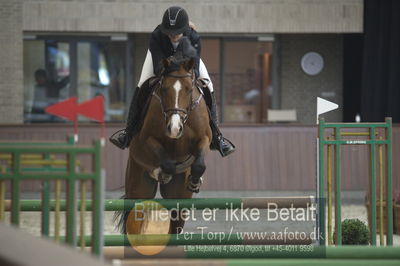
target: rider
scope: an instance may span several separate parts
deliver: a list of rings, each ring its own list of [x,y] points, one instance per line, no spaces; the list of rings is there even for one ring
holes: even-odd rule
[[[142,70],[139,82],[132,100],[129,111],[126,128],[115,133],[110,139],[111,142],[121,149],[127,148],[133,136],[140,130],[143,113],[144,105],[147,101],[151,85],[149,78],[156,76],[161,76],[163,68],[162,59],[167,58],[174,55],[183,36],[189,39],[191,44],[196,50],[195,65],[194,69],[196,78],[201,79],[208,89],[204,90],[205,99],[209,110],[211,119],[210,124],[212,131],[212,138],[211,149],[217,149],[224,158],[235,150],[234,145],[228,140],[223,137],[218,127],[218,122],[215,97],[211,80],[204,64],[200,57],[201,50],[200,37],[193,27],[189,25],[189,20],[187,12],[181,7],[174,6],[167,9],[163,16],[162,22],[151,34],[149,47]]]

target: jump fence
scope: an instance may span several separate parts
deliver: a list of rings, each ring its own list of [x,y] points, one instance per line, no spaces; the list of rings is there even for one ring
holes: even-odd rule
[[[376,187],[379,182],[379,197],[380,203],[387,202],[386,245],[393,245],[392,200],[392,150],[391,119],[386,119],[386,123],[327,123],[320,118],[319,129],[319,183],[318,198],[311,197],[249,198],[167,199],[103,200],[104,187],[102,183],[101,168],[101,145],[98,141],[92,146],[82,146],[74,144],[72,139],[65,143],[0,143],[0,220],[4,219],[6,211],[10,211],[11,224],[19,225],[20,211],[40,211],[42,216],[42,235],[83,248],[90,245],[94,254],[100,255],[105,251],[130,245],[127,235],[103,235],[102,227],[103,221],[102,215],[104,211],[132,210],[138,203],[145,201],[156,202],[166,209],[181,208],[194,208],[198,210],[208,208],[251,208],[266,209],[271,202],[277,204],[281,208],[305,208],[312,203],[318,203],[318,216],[320,229],[322,236],[318,243],[323,247],[314,246],[319,257],[325,244],[332,245],[332,171],[335,176],[335,223],[337,246],[341,245],[341,194],[340,145],[370,145],[370,206],[372,214],[371,233],[371,244],[376,246]],[[194,234],[190,240],[183,239],[178,235],[134,235],[142,245],[166,245],[167,256],[179,254],[183,257],[244,257],[253,257],[262,258],[267,256],[264,249],[257,249],[258,245],[284,244],[277,241],[242,239],[234,236],[223,241],[216,239],[212,240],[204,239],[199,235]],[[362,258],[367,259],[371,256],[376,259],[400,259],[396,248],[380,249],[352,248],[334,249],[324,249],[331,258],[339,257],[339,252],[347,258]],[[193,251],[182,250],[181,245],[238,245],[243,246],[234,254],[209,252],[202,255]],[[42,180],[42,200],[21,200],[20,184],[24,180]],[[81,169],[81,163],[78,159],[78,154],[90,154],[93,166],[90,172]],[[92,235],[85,235],[84,224],[86,210],[92,212]],[[60,212],[66,212],[66,236],[60,236]],[[54,235],[49,234],[50,211],[55,213],[55,226]],[[326,222],[325,215],[325,191],[327,191],[328,203],[328,233],[324,230]],[[76,220],[78,210],[81,220],[78,239]],[[65,182],[66,191],[64,200],[61,196],[61,182]],[[381,218],[380,229],[384,228],[382,203],[379,214]],[[310,239],[291,243],[294,244],[313,244]],[[252,245],[255,251],[249,254],[243,245]],[[55,189],[55,199],[50,199],[50,189],[53,185]],[[90,184],[92,199],[88,199],[86,194]],[[301,252],[296,251],[292,257],[301,257]],[[269,253],[268,257],[281,257],[277,254]],[[376,152],[378,152],[378,171],[376,167]],[[10,191],[6,193],[7,181],[10,185]],[[378,183],[376,179],[376,172],[380,173]],[[60,154],[66,159],[57,159]],[[354,127],[359,131],[348,131]],[[378,254],[385,254],[388,256],[384,258]],[[324,242],[327,233],[328,243]],[[333,172],[332,160],[335,166]],[[287,251],[280,254],[289,254]],[[78,183],[80,188],[75,188]]]
[[[369,198],[372,217],[370,226],[371,230],[371,244],[376,246],[376,202],[376,191],[379,186],[380,220],[380,241],[382,246],[384,243],[384,216],[383,212],[384,202],[387,204],[386,235],[386,245],[393,245],[393,217],[392,174],[392,119],[387,117],[385,123],[326,123],[322,117],[319,121],[319,192],[319,222],[321,227],[325,228],[326,223],[325,218],[325,180],[327,181],[328,211],[328,244],[333,244],[332,225],[332,172],[335,176],[334,194],[335,196],[335,217],[336,245],[341,245],[342,236],[341,221],[341,145],[369,145],[370,169],[370,177]],[[325,244],[325,230],[321,230],[322,234],[320,241],[321,246]],[[376,178],[377,172],[376,165],[379,169],[379,183]],[[375,162],[379,151],[379,163]],[[334,168],[332,168],[332,159],[334,162]],[[383,155],[385,149],[385,158]],[[326,161],[327,167],[324,166]]]
[[[91,239],[92,253],[101,254],[103,245],[102,240],[102,217],[103,209],[101,196],[103,187],[100,166],[101,146],[98,140],[94,146],[84,146],[74,145],[72,137],[65,143],[31,143],[9,143],[0,143],[0,161],[1,165],[0,184],[0,221],[5,218],[4,212],[6,208],[11,212],[10,223],[19,227],[21,206],[21,182],[28,180],[42,180],[42,197],[40,201],[41,221],[41,234],[49,237],[50,211],[55,211],[55,224],[54,237],[56,241],[60,241],[60,220],[62,183],[65,183],[66,191],[66,201],[64,202],[66,214],[66,229],[65,242],[74,245],[77,241],[76,223],[77,207],[77,190],[76,186],[79,182],[81,202],[85,202],[87,186],[92,184],[92,235]],[[88,172],[81,172],[77,166],[77,158],[79,154],[89,155],[92,159],[93,168]],[[53,169],[56,155],[64,158],[61,163],[64,167]],[[55,199],[50,208],[50,187],[54,182],[55,192]],[[6,191],[6,182],[10,183],[10,202],[5,201]],[[84,220],[85,208],[81,205],[80,210],[81,221]],[[24,167],[27,165],[36,165],[34,168]],[[81,226],[81,234],[85,227]]]

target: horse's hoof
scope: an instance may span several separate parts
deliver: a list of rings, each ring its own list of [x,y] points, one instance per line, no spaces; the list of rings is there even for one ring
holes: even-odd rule
[[[160,184],[165,184],[169,183],[172,179],[172,177],[174,176],[163,173],[161,173],[158,177],[158,182],[159,180]]]
[[[174,175],[176,172],[176,165],[174,161],[170,160],[165,160],[163,161],[162,161],[160,166],[162,170],[163,173],[170,175]]]
[[[203,178],[201,176],[198,181],[199,182],[194,183],[192,179],[192,176],[189,176],[189,181],[187,187],[188,190],[194,193],[199,193],[199,189],[201,186],[203,182]]]
[[[193,189],[188,186],[187,188],[190,192],[195,193],[199,193],[199,189]]]
[[[190,192],[195,193],[199,193],[199,186],[191,183],[188,183],[187,188]]]

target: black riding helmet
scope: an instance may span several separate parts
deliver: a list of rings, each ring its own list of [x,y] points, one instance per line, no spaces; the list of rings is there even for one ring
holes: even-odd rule
[[[189,20],[187,12],[182,8],[177,6],[174,6],[167,9],[164,14],[160,28],[162,32],[163,33],[167,35],[177,35],[182,33],[186,31],[189,27]]]

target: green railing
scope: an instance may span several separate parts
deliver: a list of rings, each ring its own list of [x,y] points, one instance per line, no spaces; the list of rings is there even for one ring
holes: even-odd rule
[[[42,197],[40,201],[41,215],[41,233],[45,236],[49,236],[50,212],[50,187],[53,182],[55,187],[54,214],[54,237],[56,241],[61,241],[60,228],[61,196],[62,182],[65,182],[66,192],[65,200],[66,218],[66,232],[65,241],[74,246],[77,242],[77,226],[76,222],[77,208],[77,183],[80,182],[80,197],[81,201],[86,201],[86,191],[88,182],[92,184],[92,199],[93,203],[92,208],[92,231],[91,240],[93,249],[93,253],[100,255],[102,250],[102,221],[103,205],[102,194],[103,187],[101,173],[101,146],[98,140],[94,146],[80,146],[73,144],[73,139],[69,138],[68,142],[64,143],[9,143],[0,143],[0,220],[4,219],[7,200],[5,199],[6,193],[6,181],[10,182],[10,220],[11,224],[18,226],[20,222],[21,200],[21,182],[28,180],[42,180]],[[77,159],[80,154],[90,155],[93,167],[90,171],[80,171],[77,165]],[[38,167],[30,168],[25,168],[22,162],[28,156],[32,158],[41,158]],[[53,168],[52,162],[55,155],[65,157],[66,165],[60,168]],[[81,224],[81,243],[85,241],[84,236],[84,226],[85,206],[80,206]],[[5,161],[1,159],[11,160],[11,164]],[[34,159],[30,164],[34,165]]]
[[[71,139],[68,143],[0,143],[0,155],[10,161],[7,166],[0,169],[0,220],[4,218],[5,209],[11,210],[11,224],[19,225],[19,211],[42,211],[42,234],[53,238],[57,241],[64,241],[72,245],[79,243],[82,248],[88,245],[92,246],[92,252],[100,255],[103,247],[103,237],[105,237],[109,245],[128,245],[127,236],[103,236],[102,227],[102,215],[104,210],[112,211],[119,210],[131,210],[139,200],[102,200],[103,188],[100,166],[100,141],[93,146],[76,146]],[[393,241],[392,184],[392,147],[391,119],[387,119],[385,123],[326,123],[321,118],[319,126],[319,207],[319,224],[321,232],[320,244],[325,245],[325,180],[327,180],[328,202],[328,225],[331,223],[332,196],[331,177],[331,160],[335,158],[335,214],[337,245],[341,244],[341,200],[340,195],[341,169],[341,158],[340,149],[341,145],[369,145],[371,151],[370,155],[371,167],[370,207],[372,211],[371,236],[371,243],[376,246],[376,180],[375,173],[376,150],[379,154],[380,202],[383,203],[383,173],[386,172],[387,232],[387,245],[392,245]],[[288,198],[239,198],[217,199],[156,199],[150,200],[158,203],[167,209],[174,208],[178,202],[181,208],[193,206],[197,209],[206,208],[265,208],[268,201],[281,202],[283,206],[294,203],[299,208],[314,200],[309,197],[290,197]],[[36,154],[40,160],[52,160],[55,154],[64,154],[67,162],[66,167],[55,171],[47,163],[33,170],[29,168],[24,168],[21,162],[26,155]],[[42,200],[20,200],[20,189],[22,180],[43,180]],[[77,167],[77,158],[78,154],[90,154],[93,159],[93,168],[91,172],[79,171]],[[92,236],[86,236],[84,231],[85,211],[92,211]],[[60,236],[58,225],[61,211],[66,211],[66,236]],[[49,214],[53,210],[55,214],[55,235],[49,235]],[[172,245],[185,244],[191,244],[174,236],[167,235]],[[87,182],[93,182],[91,201],[86,199]],[[77,235],[76,215],[80,211],[81,229],[78,240]],[[61,199],[61,180],[66,182],[66,199]],[[10,194],[9,201],[5,199],[5,185],[6,181],[10,182]],[[50,200],[50,192],[51,182],[55,182],[55,199]],[[231,239],[223,243],[232,245],[242,243],[240,239]],[[150,236],[151,244],[164,240],[159,236]],[[385,147],[386,153],[386,163],[384,168],[382,152]],[[80,198],[78,202],[76,184],[80,183]],[[349,128],[364,129],[368,131],[349,132]],[[328,226],[328,244],[330,244],[332,233]],[[198,238],[192,243],[205,244],[202,239]],[[325,175],[325,157],[327,157],[327,165],[328,171]],[[380,209],[380,216],[383,220],[382,203]]]
[[[392,122],[391,118],[386,118],[386,123],[325,123],[324,119],[319,119],[319,207],[319,222],[321,230],[320,244],[325,246],[325,227],[326,223],[325,219],[325,179],[327,184],[328,202],[328,245],[332,243],[332,227],[331,223],[332,217],[331,213],[332,207],[332,169],[335,176],[335,218],[336,244],[341,246],[341,145],[369,145],[370,163],[370,169],[369,208],[371,208],[371,244],[376,246],[376,232],[377,234],[376,221],[377,216],[376,207],[377,200],[376,191],[377,186],[376,173],[376,154],[378,151],[379,181],[379,187],[380,191],[379,196],[380,210],[379,214],[380,222],[380,233],[381,245],[383,245],[384,238],[383,235],[384,227],[383,223],[384,219],[383,211],[384,201],[386,202],[387,213],[386,232],[386,245],[393,245],[393,214],[392,191]],[[386,151],[386,156],[382,156],[384,148]],[[327,170],[325,175],[325,162],[327,162]],[[349,129],[358,129],[355,131],[349,131]],[[334,170],[331,166],[334,160]],[[384,182],[386,185],[384,190]]]
[[[180,199],[108,199],[104,200],[104,211],[137,211],[141,212],[147,210],[192,210],[217,209],[222,210],[227,209],[231,210],[236,209],[268,209],[270,204],[274,204],[277,208],[308,208],[315,203],[315,196],[298,196],[296,197],[256,197],[234,198],[202,198]],[[311,232],[303,238],[282,240],[283,239],[270,239],[267,237],[260,239],[250,239],[244,238],[235,234],[221,233],[219,237],[212,240],[208,239],[202,235],[191,233],[189,238],[185,238],[181,235],[166,234],[162,235],[128,235],[104,235],[104,246],[131,246],[130,242],[140,246],[145,245],[241,245],[239,244],[251,245],[266,244],[264,245],[279,244],[306,245],[314,242]],[[20,210],[25,211],[36,212],[41,211],[41,200],[20,200]],[[90,212],[93,208],[93,200],[78,200],[79,209],[84,209]],[[84,239],[80,238],[79,242],[81,246],[91,246],[91,236],[84,236]],[[59,209],[64,212],[67,208],[67,201],[61,200],[59,203]],[[56,210],[56,201],[52,200],[49,203],[50,212]],[[8,200],[6,203],[6,211],[10,210],[10,204]]]
[[[67,161],[58,159],[54,156],[47,154],[22,154],[20,161],[20,166],[22,171],[43,172],[43,171],[50,172],[65,171],[67,165]],[[66,143],[60,142],[0,142],[0,147],[5,146],[36,146],[40,146],[47,145],[45,146],[63,145],[67,144],[72,145],[74,144],[74,137],[68,137],[67,141]],[[10,166],[12,162],[11,154],[0,153],[1,169],[1,173],[7,172],[11,172],[12,170]],[[76,164],[81,164],[77,160]]]

